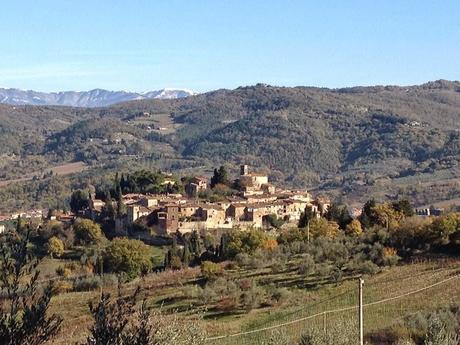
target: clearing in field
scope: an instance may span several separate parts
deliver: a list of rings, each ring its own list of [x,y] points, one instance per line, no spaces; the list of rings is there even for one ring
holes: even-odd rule
[[[88,169],[88,166],[83,162],[73,162],[71,163],[67,163],[47,169],[39,171],[35,171],[30,173],[25,174],[23,178],[0,181],[0,187],[3,187],[13,183],[26,181],[31,180],[35,177],[34,176],[40,177],[47,173],[51,171],[55,175],[66,175],[81,172]]]

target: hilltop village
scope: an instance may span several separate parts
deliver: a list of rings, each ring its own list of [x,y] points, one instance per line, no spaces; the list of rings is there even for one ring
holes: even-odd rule
[[[328,199],[314,198],[305,190],[287,190],[276,187],[270,183],[267,175],[250,171],[248,165],[241,165],[239,177],[232,184],[237,187],[237,193],[225,197],[218,201],[210,201],[199,197],[210,188],[209,180],[202,176],[196,176],[189,179],[185,185],[185,193],[150,194],[146,193],[128,193],[122,195],[122,202],[126,207],[126,211],[122,217],[115,218],[115,232],[120,235],[135,224],[143,224],[154,230],[159,236],[178,232],[187,233],[196,230],[225,229],[238,228],[242,229],[253,228],[262,228],[269,217],[297,223],[305,209],[309,207],[318,217],[326,212],[329,205]],[[98,219],[107,205],[103,200],[92,197],[89,202],[90,218]],[[174,179],[166,177],[162,183],[171,185],[175,183]]]
[[[17,211],[8,215],[0,215],[0,234],[18,218],[41,221],[58,220],[65,226],[71,226],[77,218],[88,218],[104,225],[104,230],[116,236],[126,236],[134,229],[149,230],[151,234],[161,236],[177,233],[184,234],[196,231],[200,232],[217,229],[268,229],[272,227],[279,228],[280,224],[296,227],[305,211],[319,219],[326,214],[331,205],[330,199],[322,196],[313,196],[306,190],[288,190],[271,184],[267,173],[251,172],[249,165],[241,165],[238,176],[233,180],[228,178],[224,166],[214,170],[214,176],[189,176],[178,179],[170,173],[142,170],[126,176],[129,180],[115,176],[115,186],[105,190],[89,185],[83,190],[74,190],[70,202],[70,208],[58,209],[33,209],[26,211]],[[413,210],[416,215],[426,217],[443,215],[444,209],[433,208],[417,208]],[[354,220],[361,215],[362,209],[349,209],[350,215]]]

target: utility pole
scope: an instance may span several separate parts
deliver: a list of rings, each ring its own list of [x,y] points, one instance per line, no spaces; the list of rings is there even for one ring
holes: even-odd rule
[[[359,334],[360,340],[359,344],[362,345],[364,344],[364,340],[363,323],[363,290],[364,280],[361,278],[359,278],[359,326]]]

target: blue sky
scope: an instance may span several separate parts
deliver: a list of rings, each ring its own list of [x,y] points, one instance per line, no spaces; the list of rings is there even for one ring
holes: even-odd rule
[[[288,86],[304,85],[334,87],[381,84],[415,84],[437,79],[460,80],[460,0],[362,0],[311,1],[235,0],[46,0],[4,0],[0,10],[0,87],[13,87],[44,91],[106,89],[141,91],[170,87],[189,88],[200,92],[220,88],[231,88],[260,82]]]

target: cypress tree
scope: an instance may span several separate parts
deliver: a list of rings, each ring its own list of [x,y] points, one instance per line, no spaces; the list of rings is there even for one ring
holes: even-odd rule
[[[196,230],[194,230],[191,235],[190,240],[190,245],[192,254],[198,259],[201,254],[201,247],[200,238]]]
[[[22,220],[20,215],[18,215],[16,226],[16,232],[19,233],[21,232],[22,226]]]
[[[114,210],[111,194],[109,190],[106,194],[105,200],[106,204],[105,209],[106,215],[109,219],[114,220],[116,215],[115,212],[115,208]]]
[[[122,192],[125,191],[126,187],[126,183],[125,178],[123,174],[121,174],[120,183],[120,187]]]
[[[177,244],[177,240],[175,236],[174,235],[172,242],[171,252],[171,256],[177,256],[178,252]]]
[[[124,211],[123,195],[122,194],[121,188],[122,187],[118,186],[117,195],[118,193],[117,208],[117,217],[120,218],[124,215],[125,212]]]
[[[298,225],[299,228],[303,228],[307,226],[310,220],[314,218],[316,215],[316,213],[312,211],[312,208],[307,205],[299,220]]]
[[[185,266],[189,266],[191,258],[189,246],[188,242],[185,242],[184,248],[182,256],[182,260],[181,260],[184,265]]]

